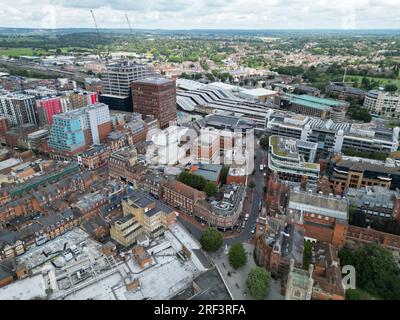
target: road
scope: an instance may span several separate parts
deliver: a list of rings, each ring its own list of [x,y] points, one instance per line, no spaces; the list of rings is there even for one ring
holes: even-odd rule
[[[251,181],[255,183],[255,188],[249,192],[249,199],[244,202],[251,201],[251,203],[244,206],[244,214],[251,213],[243,231],[239,234],[234,234],[227,232],[224,239],[224,244],[230,245],[237,242],[247,242],[251,240],[253,236],[251,232],[255,224],[259,214],[259,200],[263,199],[265,182],[264,171],[259,171],[260,164],[267,164],[267,153],[256,144],[256,148],[255,152],[256,156],[255,165],[255,176],[249,176],[249,184]],[[194,237],[199,241],[204,228],[202,229],[199,225],[188,222],[188,220],[180,216],[178,220],[181,224],[185,226]],[[246,212],[247,207],[251,208],[251,212]]]

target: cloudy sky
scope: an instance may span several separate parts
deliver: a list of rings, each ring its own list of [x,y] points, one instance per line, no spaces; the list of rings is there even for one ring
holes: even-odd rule
[[[0,27],[62,28],[67,27],[94,27],[89,9],[94,9],[99,28],[128,28],[124,13],[128,14],[133,28],[160,29],[208,29],[212,28],[239,29],[350,29],[400,29],[400,0],[16,0],[0,0]]]

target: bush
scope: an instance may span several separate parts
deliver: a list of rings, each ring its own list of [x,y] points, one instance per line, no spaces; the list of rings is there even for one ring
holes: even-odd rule
[[[243,266],[247,263],[247,256],[246,252],[242,243],[237,243],[233,245],[232,245],[229,251],[229,261],[233,268],[237,269]]]
[[[215,251],[219,249],[222,245],[223,241],[223,237],[221,232],[220,232],[215,228],[207,228],[203,233],[201,237],[200,242],[204,250],[209,251]]]
[[[216,187],[215,183],[211,182],[207,182],[204,188],[204,193],[205,191],[208,196],[212,196],[216,194],[217,194],[218,190],[217,185]]]
[[[271,277],[270,273],[263,267],[254,267],[250,272],[246,281],[246,292],[251,295],[255,299],[261,300],[265,298],[268,292],[270,283]]]

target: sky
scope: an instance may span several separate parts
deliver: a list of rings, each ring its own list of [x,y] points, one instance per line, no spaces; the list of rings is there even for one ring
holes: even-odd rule
[[[133,28],[142,29],[400,29],[400,0],[146,0],[11,0],[0,0],[0,27],[51,28],[74,28],[95,27],[89,10],[93,8],[99,28],[129,28],[124,13],[128,15]]]

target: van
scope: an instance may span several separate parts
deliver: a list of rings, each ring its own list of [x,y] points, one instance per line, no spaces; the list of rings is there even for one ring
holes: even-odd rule
[[[245,217],[245,221],[247,221],[250,215],[248,214],[246,214]]]

